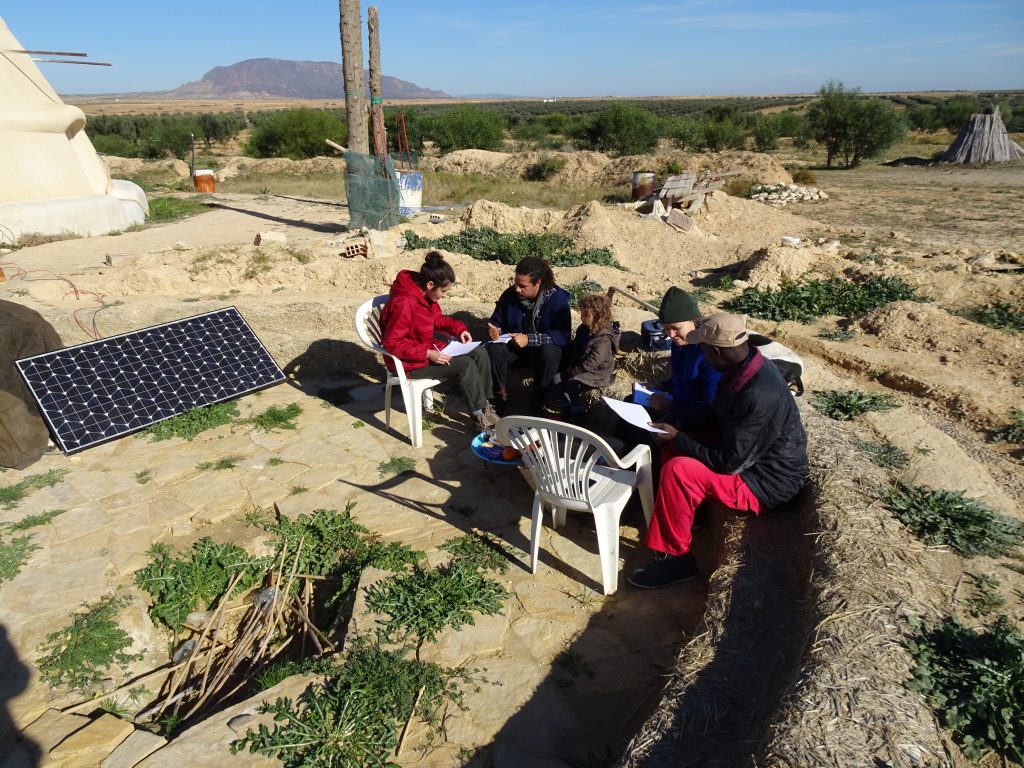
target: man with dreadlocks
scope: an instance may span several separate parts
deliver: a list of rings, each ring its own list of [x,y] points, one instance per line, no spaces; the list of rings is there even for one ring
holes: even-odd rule
[[[507,343],[487,344],[495,395],[495,407],[499,415],[506,415],[508,407],[507,375],[510,365],[531,365],[534,383],[530,401],[531,412],[539,415],[542,411],[547,393],[559,369],[563,354],[571,339],[571,316],[568,292],[556,285],[550,263],[538,257],[525,257],[519,262],[509,286],[499,298],[488,324],[489,339],[496,341],[506,333],[510,337]]]

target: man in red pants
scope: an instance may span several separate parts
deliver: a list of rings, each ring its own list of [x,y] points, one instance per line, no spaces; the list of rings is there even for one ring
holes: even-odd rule
[[[657,496],[646,540],[655,557],[652,563],[631,573],[629,582],[640,588],[655,589],[693,578],[698,574],[690,546],[694,511],[704,499],[714,499],[732,509],[758,514],[791,501],[805,485],[808,468],[806,437],[792,393],[778,369],[748,342],[744,316],[721,313],[698,319],[696,329],[686,337],[689,344],[701,343],[707,361],[723,374],[711,407],[687,419],[683,432],[668,424],[656,423],[666,433],[657,435],[672,456],[662,466]],[[700,442],[687,433],[716,435],[712,442]]]

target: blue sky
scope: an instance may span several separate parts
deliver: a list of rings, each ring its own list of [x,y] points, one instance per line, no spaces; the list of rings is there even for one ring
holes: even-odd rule
[[[831,77],[868,91],[1024,88],[1024,0],[886,0],[850,2],[787,0],[681,0],[651,4],[604,0],[562,0],[550,3],[378,0],[384,74],[455,95],[490,93],[529,96],[603,96],[764,94],[814,91]],[[200,78],[210,69],[255,57],[340,62],[338,0],[222,0],[178,5],[158,2],[13,0],[0,13],[25,48],[88,52],[93,60],[113,62],[113,68],[42,63],[39,67],[61,94],[167,90]]]

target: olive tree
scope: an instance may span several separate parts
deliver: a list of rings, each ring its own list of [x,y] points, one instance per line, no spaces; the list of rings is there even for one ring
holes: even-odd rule
[[[818,90],[818,98],[807,111],[807,123],[811,136],[826,149],[826,166],[831,167],[837,158],[842,157],[847,168],[858,166],[864,159],[875,157],[898,141],[904,135],[905,127],[901,116],[891,104],[880,99],[864,97],[858,88],[847,89],[841,82],[832,80]]]

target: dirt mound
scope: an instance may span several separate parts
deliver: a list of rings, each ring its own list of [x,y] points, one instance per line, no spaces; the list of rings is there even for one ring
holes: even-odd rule
[[[1024,370],[1024,343],[1013,335],[992,330],[949,313],[933,304],[908,301],[898,301],[874,310],[860,320],[860,326],[865,332],[875,335],[884,346],[890,349],[909,352],[938,351],[953,353],[962,360],[967,358],[978,364],[1001,365],[1013,370]]]
[[[140,175],[165,174],[180,179],[188,178],[190,174],[189,165],[178,159],[156,160],[146,160],[138,158],[125,158],[108,155],[102,156],[112,177],[117,178],[132,178]]]
[[[318,157],[301,160],[293,160],[285,158],[265,158],[261,159],[241,157],[232,157],[214,174],[218,181],[258,174],[271,174],[282,173],[298,175],[306,175],[330,173],[344,173],[347,165],[343,159],[331,157]]]
[[[511,157],[508,153],[496,152],[477,149],[456,150],[439,158],[425,158],[420,165],[426,170],[434,170],[461,175],[476,174],[492,174]]]
[[[524,207],[514,207],[486,200],[479,200],[464,212],[461,219],[467,227],[489,227],[504,233],[533,232],[541,232],[549,230],[563,219],[560,211],[541,210]]]
[[[746,261],[741,276],[750,283],[750,287],[762,290],[777,289],[783,282],[795,281],[812,269],[818,255],[813,248],[795,248],[772,245],[755,251]]]
[[[682,171],[710,171],[725,172],[738,171],[742,177],[763,184],[792,183],[792,177],[773,156],[760,153],[741,151],[730,151],[717,153],[691,153],[675,152],[659,158],[660,169],[657,173],[657,182],[662,182],[669,176]],[[610,162],[592,179],[592,183],[611,185],[631,183],[632,171],[652,169],[652,158],[648,155],[630,155],[620,157]],[[679,171],[667,169],[670,164],[678,167]]]

